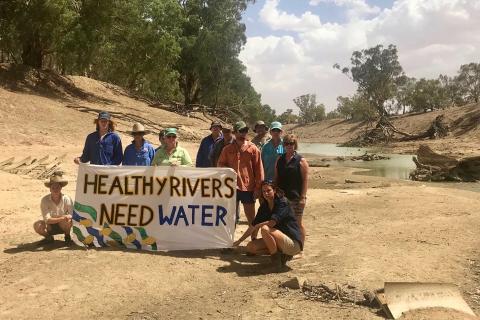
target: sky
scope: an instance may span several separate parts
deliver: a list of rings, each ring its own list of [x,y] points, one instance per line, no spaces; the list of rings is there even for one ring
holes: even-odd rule
[[[381,44],[385,46],[392,44],[397,46],[400,63],[408,76],[419,78],[437,78],[440,74],[455,75],[461,64],[480,61],[480,0],[257,0],[255,4],[250,4],[243,16],[243,21],[246,26],[247,42],[240,54],[240,58],[247,68],[247,75],[251,78],[253,86],[262,96],[262,103],[271,105],[279,114],[289,108],[299,111],[293,102],[294,97],[309,93],[316,94],[318,103],[324,103],[328,111],[333,110],[337,105],[336,97],[352,95],[356,89],[355,84],[338,70],[333,68],[333,64],[338,63],[342,66],[348,66],[353,51],[365,49]]]

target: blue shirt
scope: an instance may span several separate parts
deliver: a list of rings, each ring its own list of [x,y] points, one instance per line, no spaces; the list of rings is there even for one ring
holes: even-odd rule
[[[275,163],[279,156],[285,153],[283,145],[281,140],[277,147],[274,147],[272,139],[263,146],[261,155],[264,169],[265,180],[271,180],[273,181],[275,173]]]
[[[100,140],[99,132],[97,131],[91,133],[87,136],[82,154],[79,160],[83,163],[90,162],[90,164],[101,165],[120,165],[123,158],[123,151],[120,137],[114,132],[109,132]]]
[[[127,146],[124,153],[123,160],[123,165],[140,166],[150,166],[154,157],[155,153],[154,147],[149,143],[143,139],[143,145],[140,150],[136,150],[134,142]]]
[[[196,160],[196,167],[202,167],[204,168],[211,167],[211,162],[209,156],[211,152],[216,141],[217,141],[222,138],[222,134],[216,139],[214,139],[212,135],[210,135],[202,139],[197,155]]]

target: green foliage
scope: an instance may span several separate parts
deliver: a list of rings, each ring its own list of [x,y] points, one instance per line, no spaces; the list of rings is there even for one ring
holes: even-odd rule
[[[398,60],[396,45],[389,45],[386,49],[381,45],[376,46],[362,51],[354,51],[351,58],[351,67],[341,69],[343,73],[349,76],[358,86],[358,93],[368,100],[369,103],[375,107],[379,116],[386,115],[387,113],[384,106],[385,102],[395,97],[398,86],[405,80],[403,69]],[[335,63],[334,68],[340,69],[339,65]]]
[[[247,120],[260,117],[267,121],[276,117],[271,107],[262,105],[260,96],[253,87],[238,56],[246,40],[245,27],[240,18],[251,0],[140,0],[136,1],[98,0],[12,0],[0,2],[0,48],[1,58],[38,68],[47,67],[65,74],[78,74],[117,84],[137,93],[158,100],[183,100],[186,105],[203,104],[212,106],[214,110],[230,110],[240,118]]]
[[[466,101],[478,103],[480,100],[480,63],[473,63],[461,65],[457,79],[460,87],[464,90],[465,96]]]
[[[337,111],[336,109],[331,111],[326,114],[326,119],[335,119],[342,118],[342,116],[338,111],[338,109]]]
[[[368,100],[361,95],[357,94],[351,97],[344,97],[340,96],[337,98],[338,104],[336,112],[342,116],[346,119],[350,120],[357,121],[373,120],[376,116],[376,111],[375,107],[370,104]]]
[[[428,112],[426,111],[437,109],[445,106],[445,98],[444,91],[439,80],[437,79],[425,79],[423,78],[415,83],[415,86],[410,98],[410,103],[412,107],[412,111],[416,112],[421,111]]]
[[[299,121],[299,116],[295,114],[293,114],[293,109],[288,109],[284,112],[279,116],[278,115],[277,121],[281,122],[283,124],[291,124],[298,123]]]
[[[325,106],[322,104],[316,104],[316,94],[306,94],[293,99],[293,100],[296,105],[300,110],[299,117],[299,121],[304,124],[320,121],[325,119]]]
[[[55,52],[62,43],[63,39],[63,35],[69,31],[69,26],[74,18],[74,14],[69,0],[32,0],[28,1],[20,0],[12,0],[8,1],[0,1],[0,42],[2,50],[7,52],[12,60],[18,62],[37,68],[42,67],[46,56]]]

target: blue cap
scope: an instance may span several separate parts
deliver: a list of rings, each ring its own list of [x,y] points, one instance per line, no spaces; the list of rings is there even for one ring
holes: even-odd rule
[[[103,111],[98,114],[98,120],[110,120],[111,118],[111,116],[108,112],[104,111]]]
[[[280,122],[276,121],[275,121],[273,122],[272,122],[270,126],[270,130],[277,129],[282,130],[282,124]]]

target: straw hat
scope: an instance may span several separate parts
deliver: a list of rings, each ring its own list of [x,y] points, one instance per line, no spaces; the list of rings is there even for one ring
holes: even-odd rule
[[[127,131],[128,134],[133,135],[137,133],[140,133],[144,135],[151,133],[151,131],[147,130],[145,130],[145,128],[142,124],[137,122],[133,126],[132,131]]]
[[[68,181],[64,179],[61,173],[55,173],[50,177],[49,181],[47,181],[44,183],[47,188],[50,188],[53,183],[58,183],[63,187],[67,185],[68,183]]]

